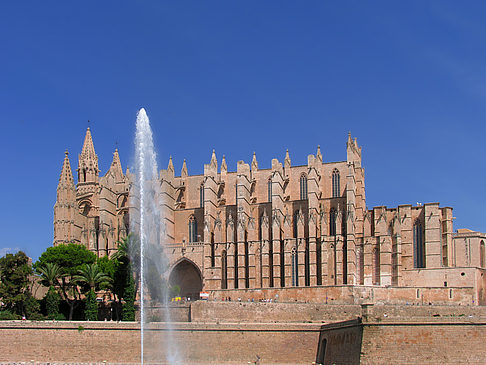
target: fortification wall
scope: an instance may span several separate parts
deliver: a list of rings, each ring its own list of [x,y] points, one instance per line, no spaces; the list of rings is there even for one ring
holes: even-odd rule
[[[96,322],[59,322],[1,321],[0,326],[0,362],[29,362],[33,360],[37,362],[64,362],[68,363],[95,362],[135,363],[140,361],[140,326],[136,323]]]
[[[138,323],[88,322],[28,322],[9,321],[0,323],[0,362],[29,362],[33,360],[37,362],[90,363],[96,362],[119,363],[140,363],[140,328]],[[313,324],[213,324],[173,323],[172,341],[181,344],[178,351],[185,363],[198,364],[196,363],[214,364],[254,362],[258,354],[265,364],[277,363],[304,364],[314,362],[317,346],[320,326]],[[167,334],[167,326],[162,323],[148,325],[145,360],[160,363],[160,357],[155,357],[151,349],[156,347],[166,351],[163,347],[164,340],[159,337]]]
[[[371,321],[388,321],[392,320],[407,321],[454,321],[471,322],[486,321],[486,306],[448,306],[426,305],[345,305],[306,303],[281,303],[239,302],[198,301],[191,304],[191,321],[207,323],[249,323],[253,322],[270,323],[274,322],[293,323],[328,323],[348,320],[363,316]]]
[[[248,323],[253,322],[269,323],[276,322],[288,322],[300,323],[313,322],[326,323],[344,320],[357,317],[361,315],[361,307],[358,305],[330,305],[310,303],[271,303],[249,302],[211,302],[199,301],[191,304],[191,321],[196,322],[219,322],[223,323],[232,322]]]
[[[308,364],[316,360],[320,333],[327,333],[327,346],[324,352],[339,357],[333,360],[343,361],[362,352],[361,358],[363,364],[414,363],[471,363],[486,358],[486,348],[481,344],[486,335],[486,307],[470,306],[431,306],[339,305],[274,303],[212,302],[191,302],[191,322],[170,324],[175,342],[183,344],[179,351],[187,364],[212,363],[221,364],[254,362],[258,354],[265,364],[277,363]],[[139,323],[93,322],[52,322],[2,321],[0,325],[0,363],[11,362],[46,362],[89,363],[106,361],[110,363],[138,363],[140,359],[140,327]],[[149,324],[146,334],[147,349],[163,346],[164,340],[160,341],[161,336],[167,334],[167,325],[163,323]],[[355,319],[363,315],[364,324],[344,327],[338,323],[323,326],[323,322],[327,323],[347,319]],[[150,351],[145,359],[159,362]],[[343,352],[344,348],[355,349]]]
[[[276,300],[280,302],[301,302],[328,304],[354,304],[369,303],[403,305],[407,304],[421,305],[430,303],[437,305],[479,305],[475,291],[473,287],[386,287],[354,286],[337,286],[301,287],[277,288],[209,290],[210,300],[226,300],[230,297],[232,301],[240,299],[244,301]]]
[[[446,320],[431,322],[409,322],[405,321],[371,322],[365,322],[361,324],[359,320],[354,320],[322,326],[316,362],[321,364],[350,363],[371,364],[449,364],[484,363],[486,358],[486,349],[482,343],[486,334],[486,322],[478,322],[474,323]]]
[[[486,322],[480,323],[453,323],[443,322],[441,323],[368,323],[363,326],[363,339],[361,351],[361,364],[455,364],[479,364],[486,362],[486,348],[483,341],[486,336]]]

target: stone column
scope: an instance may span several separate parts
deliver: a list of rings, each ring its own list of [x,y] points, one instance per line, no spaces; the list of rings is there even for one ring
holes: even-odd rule
[[[273,259],[273,287],[281,287],[281,239],[283,239],[283,235],[282,230],[284,205],[283,196],[284,174],[282,163],[279,163],[277,159],[273,159],[272,162],[272,237]]]
[[[235,266],[235,258],[237,254],[237,249],[235,241],[234,222],[231,213],[230,213],[228,218],[226,232],[227,230],[227,235],[226,239],[227,245],[227,279],[228,289],[238,288],[238,284],[235,278],[235,274],[237,269]]]
[[[261,223],[261,247],[262,253],[261,257],[262,263],[262,287],[266,288],[270,287],[270,260],[269,253],[270,239],[269,234],[270,230],[269,223],[269,218],[267,214],[266,210],[264,210],[261,220],[260,225]]]
[[[441,251],[442,253],[441,240],[441,224],[440,220],[441,216],[439,207],[439,203],[428,203],[424,204],[425,224],[425,253],[426,257],[425,264],[426,268],[438,268],[442,267],[442,258]]]
[[[297,244],[298,266],[298,286],[306,286],[305,275],[305,254],[306,244],[305,235],[304,218],[303,214],[300,209],[295,216],[297,228]]]

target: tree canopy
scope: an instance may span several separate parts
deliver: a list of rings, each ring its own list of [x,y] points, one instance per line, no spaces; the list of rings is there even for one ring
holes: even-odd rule
[[[64,244],[48,248],[44,251],[35,264],[36,271],[40,266],[44,266],[48,263],[54,263],[63,269],[65,274],[72,276],[78,274],[78,271],[83,268],[84,265],[88,264],[92,264],[96,262],[96,255],[84,246],[78,244],[70,243],[66,245]]]
[[[29,286],[30,280],[29,278],[32,273],[32,268],[29,264],[29,259],[21,250],[15,254],[6,254],[4,257],[0,258],[0,297],[4,308],[20,315],[25,314],[26,303],[31,297]]]
[[[78,271],[78,275],[73,276],[73,279],[79,284],[86,286],[88,290],[94,291],[98,288],[104,288],[108,286],[112,283],[112,279],[105,273],[101,271],[97,264],[92,264],[90,265],[86,264]]]

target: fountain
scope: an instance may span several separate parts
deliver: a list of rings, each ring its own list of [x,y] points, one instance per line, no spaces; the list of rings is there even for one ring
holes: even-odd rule
[[[132,207],[130,219],[133,246],[132,258],[138,261],[135,265],[139,286],[140,319],[141,329],[141,362],[179,364],[177,349],[172,336],[168,303],[168,284],[167,280],[168,262],[163,251],[163,239],[161,239],[161,230],[162,226],[160,210],[161,204],[160,183],[158,177],[158,170],[152,134],[149,119],[144,108],[141,108],[137,115],[135,141],[135,160],[134,177],[131,191]],[[146,309],[155,308],[162,309],[162,315],[157,316],[153,311],[149,314]]]

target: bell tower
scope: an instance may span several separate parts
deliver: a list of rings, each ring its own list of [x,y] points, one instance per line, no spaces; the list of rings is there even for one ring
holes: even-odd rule
[[[54,207],[54,246],[61,244],[79,241],[78,241],[74,231],[75,227],[76,201],[76,192],[67,149],[66,151],[57,189],[57,198]]]
[[[78,157],[78,182],[76,192],[76,199],[81,219],[82,234],[81,235],[81,243],[86,245],[87,248],[94,251],[98,251],[99,229],[99,177],[98,156],[96,155],[90,129],[88,126],[86,133],[81,154]]]

